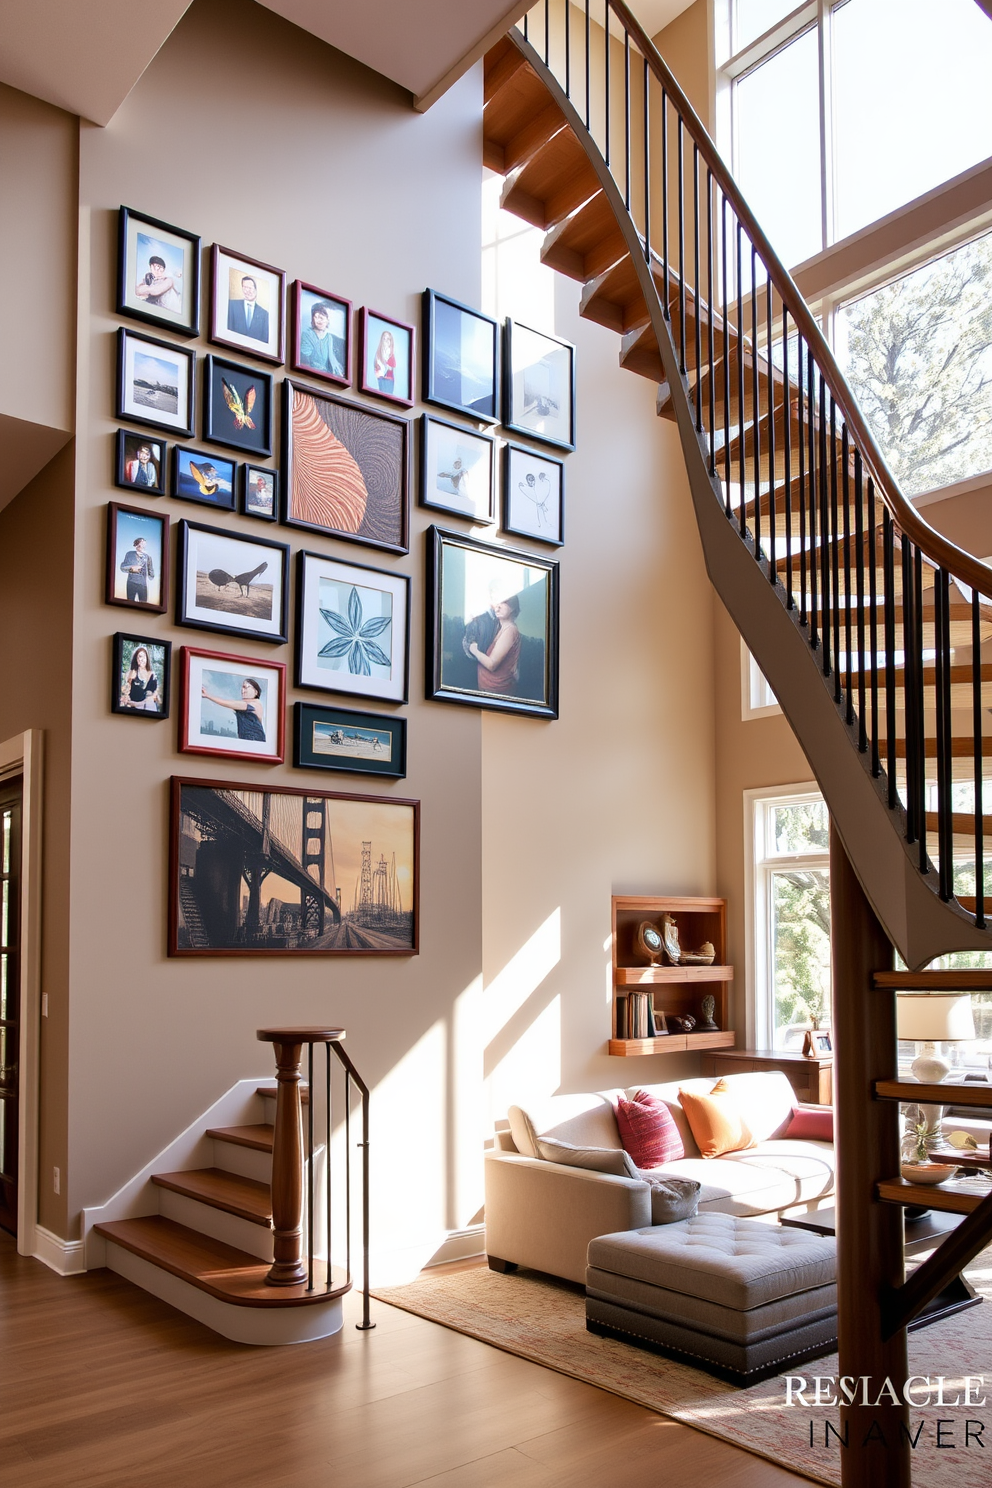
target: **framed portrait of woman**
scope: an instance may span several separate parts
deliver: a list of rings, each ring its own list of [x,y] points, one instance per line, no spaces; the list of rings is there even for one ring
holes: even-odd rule
[[[197,336],[199,328],[199,289],[200,237],[174,226],[121,205],[119,219],[118,286],[117,313],[189,336]]]
[[[295,370],[340,386],[350,386],[352,374],[351,326],[352,301],[297,279],[291,289],[292,312],[292,331],[290,365]]]
[[[180,653],[179,751],[183,752],[260,760],[270,764],[284,761],[286,664],[183,646]]]
[[[113,637],[113,655],[111,685],[111,709],[113,713],[148,719],[165,719],[169,715],[171,643],[141,635],[118,633]]]
[[[414,327],[364,307],[360,311],[361,369],[359,384],[360,390],[404,407],[413,406],[413,376],[415,333]]]

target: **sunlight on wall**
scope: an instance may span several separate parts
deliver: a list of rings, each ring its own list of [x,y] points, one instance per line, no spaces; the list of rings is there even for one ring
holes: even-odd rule
[[[541,263],[539,254],[545,233],[498,207],[504,178],[487,171],[483,180],[482,203],[482,307],[486,313],[500,319],[508,316],[536,329],[554,334],[555,272]]]
[[[557,907],[486,988],[481,1001],[485,1020],[483,1043],[488,1046],[561,959],[561,910]]]
[[[485,1044],[484,1025],[483,984],[481,974],[456,999],[452,1014],[451,1053],[451,1079],[452,1107],[450,1115],[451,1187],[452,1223],[460,1229],[475,1221],[483,1204],[483,1176],[480,1158],[486,1138],[490,1133],[483,1078]]]
[[[488,1080],[489,1100],[493,1119],[504,1118],[509,1105],[548,1096],[557,1092],[561,1083],[561,997],[557,994],[535,1019],[493,1070]]]

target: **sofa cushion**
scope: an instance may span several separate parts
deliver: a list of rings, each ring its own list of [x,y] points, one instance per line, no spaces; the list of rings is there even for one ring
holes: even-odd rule
[[[581,1146],[608,1148],[620,1148],[621,1144],[614,1111],[616,1101],[623,1091],[608,1091],[598,1093],[551,1096],[528,1103],[527,1107],[509,1106],[508,1117],[511,1134],[517,1150],[524,1155],[535,1158],[539,1156],[535,1140],[539,1134]]]
[[[545,1160],[617,1176],[637,1179],[641,1176],[636,1166],[627,1152],[620,1148],[602,1148],[582,1147],[550,1138],[538,1136],[536,1142],[539,1156]]]
[[[689,1219],[697,1214],[701,1184],[695,1180],[680,1176],[650,1177],[652,1225],[665,1225]]]
[[[638,1168],[653,1168],[684,1156],[684,1146],[667,1104],[663,1101],[643,1091],[638,1091],[635,1100],[619,1098],[616,1115],[621,1141]]]
[[[797,1140],[815,1140],[833,1143],[833,1109],[827,1105],[813,1109],[808,1107],[797,1107],[790,1122],[783,1135],[788,1139]]]
[[[713,1158],[755,1146],[755,1139],[741,1110],[735,1093],[727,1088],[723,1079],[716,1082],[708,1094],[699,1094],[684,1090],[680,1090],[680,1101],[684,1108],[702,1157]]]
[[[687,1158],[660,1169],[642,1171],[642,1178],[681,1176],[700,1180],[699,1212],[721,1212],[748,1218],[827,1197],[834,1191],[833,1150],[827,1144],[808,1142],[791,1142],[784,1140],[760,1144],[755,1148],[713,1159]]]

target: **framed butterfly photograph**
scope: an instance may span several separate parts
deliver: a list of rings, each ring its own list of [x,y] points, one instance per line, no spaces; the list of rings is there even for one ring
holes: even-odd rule
[[[268,456],[272,450],[273,380],[269,373],[248,368],[213,355],[205,357],[205,401],[204,436],[208,441],[255,455]]]

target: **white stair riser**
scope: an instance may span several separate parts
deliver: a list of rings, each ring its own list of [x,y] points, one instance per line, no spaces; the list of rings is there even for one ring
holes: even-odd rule
[[[273,1257],[271,1230],[198,1200],[155,1184],[159,1199],[159,1214],[191,1229],[245,1251],[263,1260],[271,1261]]]
[[[213,1161],[214,1166],[228,1172],[269,1184],[271,1180],[271,1154],[215,1138],[212,1142],[214,1156]]]

